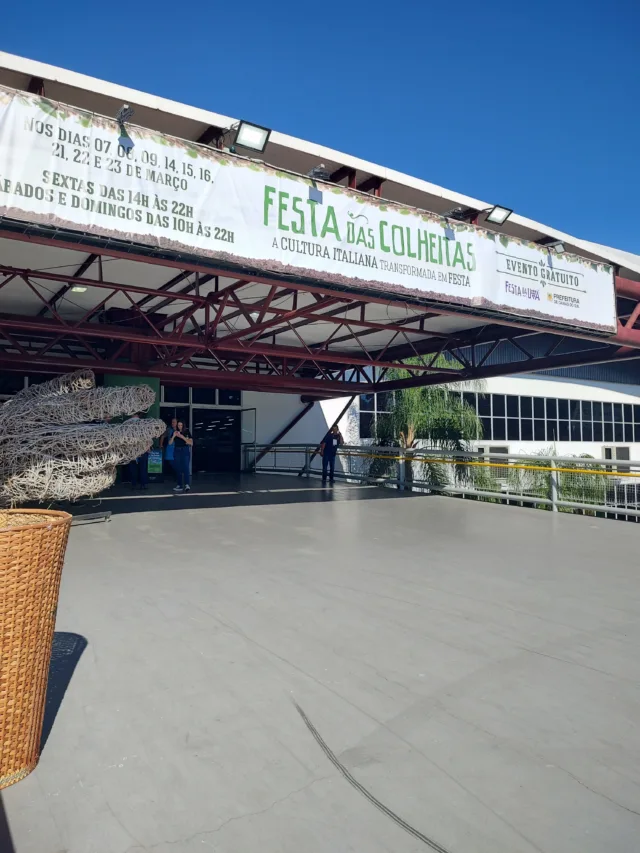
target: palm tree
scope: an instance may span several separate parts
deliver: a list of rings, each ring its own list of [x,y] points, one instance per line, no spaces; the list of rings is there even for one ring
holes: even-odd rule
[[[460,451],[468,449],[469,442],[482,437],[482,426],[475,410],[460,398],[461,383],[415,387],[404,389],[395,393],[390,413],[378,416],[376,427],[376,439],[381,444],[399,447],[405,452],[404,475],[405,482],[413,481],[413,451],[419,448],[432,448],[441,450]],[[422,478],[435,486],[444,486],[449,480],[445,465],[429,462],[423,464]],[[389,379],[403,379],[412,375],[408,370],[396,369],[388,373]],[[469,468],[462,463],[455,466],[455,478],[459,479],[470,474]],[[458,365],[441,357],[434,366],[452,368]],[[412,359],[406,363],[419,363]]]

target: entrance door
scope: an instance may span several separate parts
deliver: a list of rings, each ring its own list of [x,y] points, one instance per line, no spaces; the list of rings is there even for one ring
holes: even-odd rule
[[[194,408],[192,410],[192,433],[194,441],[192,464],[192,472],[238,472],[240,468],[241,412],[237,410]]]

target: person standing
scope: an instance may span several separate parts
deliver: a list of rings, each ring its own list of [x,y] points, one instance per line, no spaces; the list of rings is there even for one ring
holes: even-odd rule
[[[329,478],[331,483],[334,483],[335,463],[339,447],[343,444],[343,438],[338,428],[337,424],[334,424],[323,439],[320,445],[320,453],[322,457],[322,482],[326,485],[327,475],[329,471]]]
[[[175,466],[175,445],[169,441],[176,430],[178,421],[175,417],[171,419],[170,424],[163,435],[160,439],[160,446],[163,451],[164,459],[168,464],[177,480],[177,472]]]
[[[169,440],[169,444],[174,445],[174,466],[177,474],[178,482],[173,491],[177,493],[186,492],[190,491],[191,487],[190,483],[191,479],[191,448],[193,445],[193,440],[188,429],[186,429],[183,421],[178,420],[174,431]]]

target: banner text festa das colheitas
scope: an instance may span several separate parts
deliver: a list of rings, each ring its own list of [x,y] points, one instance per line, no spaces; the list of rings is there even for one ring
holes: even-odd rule
[[[416,297],[539,320],[551,325],[571,325],[606,333],[616,331],[613,267],[568,255],[555,255],[537,245],[380,200],[330,184],[317,184],[303,177],[137,127],[127,130],[134,147],[129,146],[117,122],[17,91],[0,87],[0,215],[170,249],[273,273],[284,273],[354,288]]]

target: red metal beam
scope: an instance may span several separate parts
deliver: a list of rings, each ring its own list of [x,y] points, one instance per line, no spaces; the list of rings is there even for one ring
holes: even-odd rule
[[[583,366],[636,359],[640,359],[640,351],[624,347],[612,348],[605,346],[598,349],[570,353],[549,357],[536,358],[503,364],[484,366],[478,369],[461,371],[459,380],[480,379],[567,367]],[[378,383],[375,390],[379,392],[419,386],[438,384],[451,381],[450,377],[445,379],[437,374],[426,375],[419,377],[387,381]]]
[[[59,300],[64,297],[66,293],[78,284],[71,281],[61,287],[41,310],[37,316],[46,316],[51,307],[55,307]],[[98,257],[96,254],[90,254],[85,259],[78,267],[73,275],[73,278],[81,278],[87,270],[88,270]]]
[[[303,394],[319,397],[342,396],[385,391],[451,382],[451,374],[440,372],[398,380],[373,383],[310,378],[278,374],[246,373],[188,367],[180,368],[109,361],[29,355],[28,360],[22,355],[0,354],[0,369],[24,372],[26,364],[41,371],[56,373],[61,371],[88,368],[101,372],[154,377],[162,381],[202,386]],[[460,371],[456,377],[460,380],[514,374],[558,367],[579,366],[640,358],[638,351],[625,348],[601,347],[587,352],[570,353],[550,358],[541,358]]]
[[[442,315],[475,319],[484,317],[485,322],[491,322],[515,328],[529,329],[535,332],[547,331],[551,333],[564,334],[587,340],[604,340],[602,336],[575,329],[560,330],[556,332],[552,329],[520,321],[515,318],[488,318],[484,315],[466,309],[452,310],[438,304],[431,304],[416,297],[386,298],[368,293],[364,295],[356,286],[349,295],[372,303],[390,305],[406,304],[413,306],[422,304]],[[233,271],[216,268],[211,265],[192,263],[166,258],[161,258],[104,247],[90,246],[91,251],[99,255],[166,267],[227,277],[234,276]],[[5,231],[0,233],[0,238],[51,246],[78,251],[80,247],[78,243],[29,234]],[[640,282],[617,277],[615,278],[617,296],[640,301]],[[281,282],[292,289],[332,296],[336,294],[337,289],[317,284],[287,281]],[[273,277],[255,275],[251,273],[251,281],[271,285],[275,283]],[[624,341],[625,345],[640,346],[640,334],[637,340],[630,344],[628,339]],[[153,295],[155,290],[136,288],[135,292],[149,293]],[[61,277],[61,281],[67,281],[69,277]],[[125,286],[133,292],[133,286]],[[189,299],[186,294],[180,298]]]

